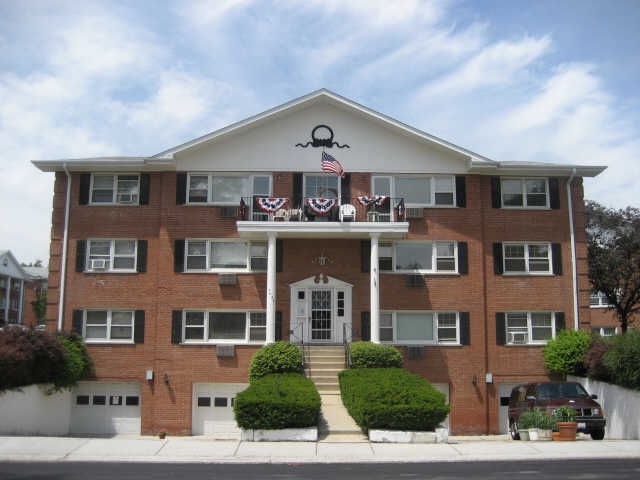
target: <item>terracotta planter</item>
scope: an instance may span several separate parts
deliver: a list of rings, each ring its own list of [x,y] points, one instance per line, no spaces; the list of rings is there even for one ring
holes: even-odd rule
[[[160,440],[161,439],[165,439],[166,437],[166,433],[164,432],[162,432],[158,434]]]
[[[559,441],[559,439],[560,433],[556,431],[552,431],[552,440],[555,441]]]
[[[577,433],[577,422],[557,422],[559,433],[557,440],[554,436],[554,440],[563,441],[575,441]]]

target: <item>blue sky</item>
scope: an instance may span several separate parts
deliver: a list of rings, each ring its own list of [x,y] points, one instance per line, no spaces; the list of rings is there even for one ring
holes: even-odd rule
[[[149,1],[92,1],[0,0],[0,170],[4,181],[0,191],[0,248],[11,249],[20,261],[48,260],[53,175],[38,172],[29,160],[114,155],[150,155],[323,87],[434,135],[496,160],[512,160],[607,165],[607,171],[595,180],[585,180],[585,196],[613,207],[640,206],[636,195],[640,186],[640,92],[640,0],[470,1],[289,0]]]

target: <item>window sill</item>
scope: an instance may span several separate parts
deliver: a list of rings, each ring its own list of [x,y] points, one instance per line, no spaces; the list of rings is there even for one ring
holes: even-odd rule
[[[552,277],[556,276],[554,273],[550,272],[528,273],[530,272],[505,272],[501,275],[507,277]]]
[[[183,341],[179,344],[187,346],[189,345],[198,346],[205,346],[228,345],[234,345],[238,346],[242,345],[253,346],[261,346],[265,344],[265,341],[258,342],[254,341],[249,342],[244,340],[230,341],[213,340],[208,342],[206,341]]]
[[[86,274],[90,274],[94,275],[99,274],[134,274],[141,273],[136,270],[135,268],[134,270],[86,270],[82,273]]]
[[[537,348],[541,347],[545,347],[547,344],[546,342],[544,343],[538,343],[518,344],[505,344],[502,346],[509,347],[521,348],[524,347],[537,347]]]
[[[109,207],[137,207],[142,205],[139,203],[88,203],[87,206],[94,207],[102,207],[100,206]]]
[[[84,339],[84,342],[88,345],[107,345],[111,346],[116,345],[135,345],[134,340],[102,340]]]
[[[609,309],[612,308],[608,305],[599,305],[593,306],[591,304],[589,308],[594,309]]]
[[[523,211],[528,211],[532,210],[537,211],[549,211],[553,210],[550,207],[546,206],[535,207],[533,206],[504,206],[504,205],[500,208],[507,210]]]
[[[435,276],[460,276],[461,274],[457,272],[451,271],[436,272],[430,271],[398,271],[380,270],[380,273],[398,275],[412,275]]]
[[[232,270],[234,269],[224,270],[217,269],[215,270],[186,270],[181,273],[194,274],[265,274],[268,272],[265,270]]]

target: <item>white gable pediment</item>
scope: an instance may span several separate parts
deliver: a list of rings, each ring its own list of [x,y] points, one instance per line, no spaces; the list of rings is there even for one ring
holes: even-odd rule
[[[293,283],[289,285],[292,289],[299,288],[321,287],[334,288],[352,288],[353,285],[343,281],[327,275],[323,275],[323,279],[327,279],[326,283],[317,276],[315,275]]]
[[[13,278],[20,279],[27,279],[27,275],[22,268],[10,251],[8,250],[0,254],[0,275],[4,275],[9,276]]]

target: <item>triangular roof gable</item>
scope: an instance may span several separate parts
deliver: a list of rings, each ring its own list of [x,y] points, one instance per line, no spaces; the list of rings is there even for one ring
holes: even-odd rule
[[[395,129],[400,133],[411,136],[420,141],[425,141],[441,148],[469,158],[470,161],[493,164],[497,162],[405,124],[393,118],[375,111],[326,89],[321,89],[238,122],[154,155],[152,158],[172,158],[175,154],[185,153],[189,150],[199,148],[208,143],[225,136],[239,133],[269,121],[308,107],[317,102],[325,102],[348,109],[361,114],[376,122]]]
[[[24,270],[20,264],[9,250],[0,251],[0,273],[16,278],[24,279],[25,281],[28,277],[28,274]],[[6,259],[6,265],[4,264]]]
[[[323,280],[320,280],[320,276],[311,276],[293,283],[288,286],[291,288],[321,287],[336,288],[352,288],[353,285],[328,275],[323,275]],[[327,279],[325,284],[324,279]]]

